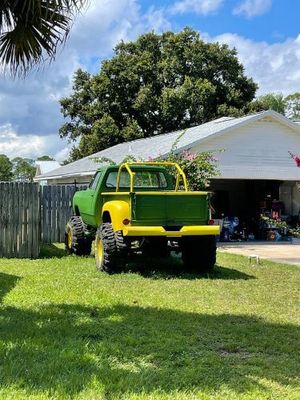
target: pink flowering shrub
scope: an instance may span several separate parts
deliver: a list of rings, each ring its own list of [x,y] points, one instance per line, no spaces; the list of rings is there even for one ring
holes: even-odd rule
[[[194,153],[188,150],[184,150],[184,151],[177,153],[174,151],[170,153],[168,157],[161,158],[158,160],[164,161],[168,161],[177,162],[181,167],[186,174],[190,190],[205,190],[209,185],[210,178],[217,176],[219,172],[217,168],[217,164],[218,160],[214,155],[213,151],[204,152],[198,153]]]

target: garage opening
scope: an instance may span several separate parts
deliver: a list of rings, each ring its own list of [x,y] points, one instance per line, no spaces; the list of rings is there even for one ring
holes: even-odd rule
[[[213,209],[213,217],[218,220],[224,220],[226,217],[231,219],[237,216],[239,225],[237,230],[247,232],[246,236],[250,235],[256,239],[266,239],[267,232],[273,227],[262,229],[261,215],[278,220],[283,220],[294,226],[299,222],[299,203],[297,197],[300,197],[299,191],[296,187],[296,182],[286,182],[275,180],[229,180],[213,179],[211,183],[209,190],[213,192],[211,201]]]
[[[222,215],[235,215],[243,219],[251,218],[259,215],[266,208],[271,208],[271,202],[274,200],[279,200],[279,188],[282,183],[281,181],[261,180],[215,180],[211,182],[210,190],[213,192],[212,203],[218,218]]]

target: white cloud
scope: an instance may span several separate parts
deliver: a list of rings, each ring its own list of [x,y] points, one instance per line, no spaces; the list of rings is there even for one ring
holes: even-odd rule
[[[180,14],[187,13],[196,13],[200,15],[207,15],[213,13],[218,10],[221,6],[223,2],[223,0],[179,0],[171,7],[171,11],[173,14],[180,13]]]
[[[77,59],[87,65],[91,64],[91,60],[96,59],[97,68],[100,64],[99,60],[105,57],[110,56],[115,45],[121,40],[125,41],[134,39],[140,34],[146,31],[153,30],[157,32],[169,29],[170,25],[164,15],[163,9],[156,8],[151,6],[143,15],[137,0],[120,0],[116,1],[108,0],[91,0],[86,12],[79,16],[76,20],[71,32],[67,47],[72,48],[76,55]]]
[[[63,148],[56,153],[54,154],[53,158],[57,161],[62,162],[68,159],[71,148],[70,146],[67,146]]]
[[[99,68],[100,60],[107,56],[111,52],[114,45],[122,38],[127,39],[139,23],[139,9],[135,0],[121,0],[117,2],[102,0],[91,0],[90,6],[83,15],[78,16],[71,31],[70,36],[64,48],[60,49],[55,61],[50,64],[45,64],[37,70],[33,71],[23,80],[14,80],[7,76],[0,77],[0,125],[10,123],[18,130],[19,134],[35,134],[44,135],[57,132],[59,127],[62,123],[62,117],[60,113],[58,99],[69,93],[72,82],[72,76],[75,70],[81,67],[88,69]]]
[[[58,157],[62,157],[69,151],[65,143],[59,138],[58,131],[63,122],[58,100],[69,93],[72,83],[73,72],[80,67],[95,72],[99,70],[101,60],[111,55],[113,47],[122,39],[127,40],[133,39],[143,32],[153,29],[157,31],[168,30],[170,26],[161,9],[150,8],[146,13],[142,14],[137,0],[90,0],[88,8],[76,18],[68,40],[64,48],[60,49],[55,60],[50,65],[46,64],[31,73],[23,80],[14,80],[7,76],[0,76],[0,128],[2,125],[2,135],[0,145],[0,151],[13,156],[16,152],[27,157],[38,155],[48,148],[43,145],[49,143],[53,156],[58,152]],[[13,137],[8,136],[12,132],[17,136]],[[2,136],[7,134],[7,140]],[[4,124],[8,128],[3,129]]]
[[[153,7],[150,7],[146,14],[143,16],[143,20],[149,28],[155,31],[155,32],[159,32],[166,31],[171,29],[171,23],[166,19],[165,14],[165,10],[161,8],[162,9],[157,9]],[[139,25],[137,34],[142,32],[141,25],[140,27]]]
[[[271,8],[272,4],[272,0],[244,0],[244,1],[235,8],[234,7],[233,14],[236,15],[242,15],[248,18],[250,18],[261,15],[267,12]]]
[[[43,136],[35,135],[19,135],[9,123],[4,125],[0,126],[0,154],[5,154],[10,158],[18,157],[33,158],[33,159],[46,154],[53,157],[58,161],[62,161],[67,158],[70,148],[65,141],[60,141],[57,135],[47,135]],[[65,147],[61,150],[62,145]]]
[[[258,95],[273,92],[282,93],[285,95],[300,91],[300,35],[295,38],[291,38],[281,43],[270,44],[266,42],[256,42],[231,33],[227,33],[210,39],[206,34],[207,40],[228,44],[231,48],[234,47],[237,49],[239,59],[245,67],[246,74],[254,79],[259,86]]]

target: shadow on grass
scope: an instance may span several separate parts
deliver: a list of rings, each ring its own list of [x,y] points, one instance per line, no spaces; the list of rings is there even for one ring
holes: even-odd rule
[[[239,395],[256,389],[264,390],[262,379],[295,388],[299,383],[299,327],[291,324],[282,325],[249,316],[199,314],[166,309],[125,305],[118,305],[111,307],[96,308],[79,305],[58,304],[45,306],[33,311],[9,307],[2,309],[0,323],[1,334],[0,361],[0,382],[2,386],[25,389],[36,392],[44,391],[52,395],[70,397],[77,395],[88,387],[97,387],[97,396],[102,389],[106,398],[120,398],[122,394],[134,394],[159,392],[170,394],[174,391],[196,391],[211,392],[226,387]]]
[[[141,256],[135,256],[128,265],[126,270],[137,273],[145,277],[156,279],[170,279],[179,278],[191,280],[198,279],[244,280],[255,279],[257,278],[255,276],[244,273],[232,268],[227,268],[216,265],[212,271],[201,274],[193,273],[186,273],[184,270],[181,259],[177,256],[172,256],[164,259],[162,258],[152,258]]]
[[[67,254],[64,248],[64,244],[60,244],[61,247],[58,246],[54,244],[48,244],[42,243],[40,251],[39,258],[44,259],[57,257],[55,258],[61,258],[67,256]]]
[[[17,283],[21,278],[17,276],[4,273],[1,272],[0,275],[0,304],[1,304],[5,296],[15,287]]]

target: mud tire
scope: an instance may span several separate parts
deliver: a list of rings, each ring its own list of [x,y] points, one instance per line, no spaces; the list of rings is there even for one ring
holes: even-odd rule
[[[68,222],[66,226],[65,235],[65,248],[68,254],[75,254],[79,256],[85,256],[91,254],[92,239],[85,236],[86,227],[82,220],[81,216],[72,216]]]
[[[95,245],[95,252],[96,266],[99,271],[107,272],[109,274],[121,272],[124,269],[126,261],[126,246],[121,232],[114,232],[113,228],[111,223],[103,223],[97,230]]]

